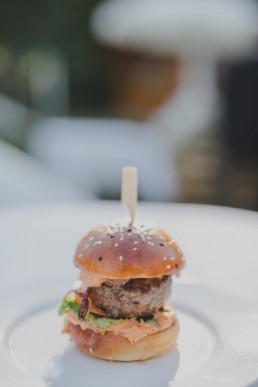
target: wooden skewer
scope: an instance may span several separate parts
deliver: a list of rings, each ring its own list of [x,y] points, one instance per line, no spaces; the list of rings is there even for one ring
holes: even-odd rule
[[[126,206],[130,212],[131,222],[130,224],[133,224],[135,217],[136,208],[138,196],[138,179],[137,175],[138,175],[136,167],[123,167],[122,170],[122,175],[121,196],[121,200],[122,204]]]

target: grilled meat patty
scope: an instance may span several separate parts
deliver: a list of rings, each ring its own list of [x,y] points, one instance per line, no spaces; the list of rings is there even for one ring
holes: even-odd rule
[[[171,276],[164,276],[161,278],[141,278],[126,280],[112,280],[105,282],[99,287],[94,287],[90,288],[90,296],[94,304],[99,308],[105,311],[111,318],[118,318],[141,317],[146,318],[150,317],[163,306],[170,293],[171,283]]]

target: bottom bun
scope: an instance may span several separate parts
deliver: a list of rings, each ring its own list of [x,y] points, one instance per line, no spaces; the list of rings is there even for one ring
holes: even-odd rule
[[[70,322],[68,323],[67,330],[70,334],[72,340],[77,348],[81,351],[91,356],[105,360],[126,362],[131,361],[144,360],[162,355],[166,353],[176,345],[176,341],[179,331],[179,324],[177,320],[175,320],[170,328],[165,329],[156,333],[150,334],[135,343],[131,343],[125,338],[114,333],[109,332],[103,335],[94,331],[93,329],[82,330],[79,325],[75,325]]]

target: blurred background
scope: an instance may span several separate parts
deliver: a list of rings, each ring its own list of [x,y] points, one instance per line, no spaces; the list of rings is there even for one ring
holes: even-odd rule
[[[119,198],[121,166],[134,165],[139,168],[139,199],[144,200],[216,204],[258,210],[258,1],[250,0],[32,0],[11,0],[0,3],[0,207],[32,203]]]

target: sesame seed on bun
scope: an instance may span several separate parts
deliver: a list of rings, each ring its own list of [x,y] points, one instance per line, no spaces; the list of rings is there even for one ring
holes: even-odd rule
[[[103,224],[93,229],[83,237],[78,246],[75,253],[74,262],[78,268],[91,274],[110,279],[145,278],[159,277],[165,275],[170,275],[178,273],[184,267],[184,259],[181,250],[173,239],[163,230],[150,223],[138,220],[131,226],[128,219],[121,219],[110,223]]]

